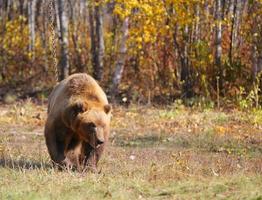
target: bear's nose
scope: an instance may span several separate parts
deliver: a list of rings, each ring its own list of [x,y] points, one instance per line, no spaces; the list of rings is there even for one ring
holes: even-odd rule
[[[99,148],[100,146],[101,145],[105,142],[99,139],[97,139],[96,144],[96,148]]]
[[[100,145],[104,143],[105,142],[99,139],[97,139],[97,144]]]

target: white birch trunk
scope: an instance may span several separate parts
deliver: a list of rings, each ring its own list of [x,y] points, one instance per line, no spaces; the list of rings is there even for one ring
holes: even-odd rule
[[[34,50],[35,44],[35,16],[36,6],[37,0],[29,0],[28,9],[28,16],[29,20],[28,18],[29,28],[29,51],[32,55],[32,60],[34,60],[35,56],[35,50],[34,52],[35,48]]]
[[[59,81],[60,81],[66,78],[69,74],[69,52],[68,48],[69,44],[68,39],[68,18],[66,10],[66,0],[58,0],[58,14],[60,29],[60,35],[59,39],[60,47],[60,53],[59,68],[60,66]]]
[[[127,42],[128,34],[129,19],[128,17],[124,19],[121,32],[122,32],[122,37],[120,41],[120,46],[118,58],[116,62],[116,65],[115,70],[113,76],[112,84],[112,88],[111,93],[113,97],[118,93],[118,89],[119,85],[120,84],[124,69],[126,53],[127,51],[126,40]]]
[[[216,11],[215,18],[216,28],[215,45],[215,65],[219,68],[221,67],[221,63],[222,49],[221,45],[222,39],[222,27],[221,8],[221,0],[216,0]]]

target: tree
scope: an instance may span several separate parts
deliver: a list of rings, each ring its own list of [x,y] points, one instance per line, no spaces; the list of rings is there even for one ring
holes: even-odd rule
[[[91,48],[92,61],[93,69],[93,75],[96,80],[101,81],[103,76],[104,65],[103,61],[104,57],[105,46],[104,45],[103,22],[103,18],[102,11],[103,13],[102,6],[97,2],[92,2],[91,0],[89,7],[89,20],[90,28]]]
[[[30,38],[29,47],[29,51],[32,55],[32,59],[34,60],[35,54],[34,56],[35,39],[35,20],[36,6],[37,0],[29,0],[28,11],[28,15],[29,21],[28,19],[29,27]]]
[[[223,78],[222,66],[221,66],[222,48],[221,44],[222,42],[222,0],[216,0],[215,21],[215,61],[214,66],[215,66],[217,71],[217,75],[219,79],[219,85],[220,89],[222,88]]]
[[[116,64],[115,70],[113,75],[112,86],[111,91],[112,99],[114,99],[115,95],[118,94],[118,90],[119,84],[120,84],[124,69],[125,61],[126,56],[127,48],[126,44],[128,36],[128,31],[129,19],[127,16],[123,21],[121,32],[122,32],[122,36],[120,42],[120,47]]]
[[[60,81],[66,78],[69,74],[69,52],[68,47],[69,49],[68,32],[68,23],[69,23],[67,14],[66,9],[67,8],[66,4],[66,0],[59,0],[57,1],[58,9],[58,13],[59,31],[59,35],[60,51],[59,68],[60,73],[59,74],[59,81]]]
[[[261,0],[192,0],[167,0],[163,1],[155,0],[146,1],[134,0],[114,0],[108,1],[88,0],[0,0],[0,84],[17,83],[35,77],[43,72],[49,73],[50,62],[53,56],[50,52],[48,38],[50,34],[48,27],[50,10],[48,11],[49,2],[56,2],[55,8],[56,16],[54,26],[59,37],[57,48],[58,52],[60,81],[70,73],[87,71],[110,88],[104,88],[111,92],[112,96],[128,91],[133,94],[132,99],[143,102],[150,101],[171,101],[175,98],[189,98],[195,95],[204,96],[209,99],[215,98],[217,94],[217,77],[219,77],[219,93],[226,97],[234,95],[243,86],[247,95],[252,87],[251,76],[255,82],[262,72],[261,22],[262,10]],[[49,84],[48,76],[41,76],[45,83]]]
[[[250,29],[251,29],[251,35],[250,37],[252,38],[251,42],[252,47],[251,51],[252,69],[252,76],[254,83],[258,77],[260,79],[262,76],[261,74],[262,70],[262,18],[260,13],[262,12],[262,4],[258,2],[253,2],[250,6],[249,12],[250,10],[251,15],[252,21]]]

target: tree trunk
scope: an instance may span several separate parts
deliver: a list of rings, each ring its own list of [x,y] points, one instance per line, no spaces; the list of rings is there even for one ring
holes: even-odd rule
[[[94,12],[94,7],[91,5],[89,5],[89,18],[90,32],[91,48],[91,57],[93,58],[91,58],[93,69],[95,69],[96,63],[97,58],[95,57],[97,56],[96,51],[96,44],[95,29]]]
[[[257,62],[256,47],[257,46],[253,45],[252,52],[252,78],[254,83],[256,80],[258,69]]]
[[[35,13],[37,0],[29,0],[28,9],[28,15],[29,21],[28,19],[29,27],[29,51],[32,55],[32,60],[34,60],[35,56],[34,50],[35,44]]]
[[[100,5],[96,6],[95,7],[95,18],[96,26],[97,48],[97,54],[96,58],[97,58],[96,62],[96,66],[94,70],[94,76],[98,81],[102,80],[103,74],[103,65],[104,51],[105,47],[104,46],[103,29],[103,23],[102,10],[102,6]]]
[[[255,46],[253,47],[252,56],[252,74],[253,82],[256,82],[256,79],[258,75],[262,72],[262,52],[261,55],[257,55],[258,53]]]
[[[200,6],[198,2],[196,5],[196,15],[195,30],[195,40],[198,44],[200,41],[200,29],[201,31],[200,26],[201,26],[200,21],[200,17],[201,19],[200,14]]]
[[[0,14],[2,20],[4,18],[2,18],[4,11],[4,1],[0,1]]]
[[[181,73],[182,91],[182,97],[187,98],[191,98],[193,95],[192,84],[192,80],[189,63],[189,54],[188,56],[189,48],[188,46],[189,42],[189,28],[187,24],[184,29],[183,38],[184,42],[183,47],[183,59],[181,59]]]
[[[230,12],[231,20],[231,25],[230,40],[229,55],[228,55],[231,66],[232,64],[233,59],[232,56],[233,58],[234,43],[235,45],[234,40],[235,24],[236,15],[237,1],[238,0],[234,0],[231,6]]]
[[[40,1],[39,10],[41,18],[41,24],[42,30],[40,31],[41,43],[44,50],[44,72],[47,73],[48,71],[48,49],[47,51],[48,47],[47,31],[48,29],[48,16],[47,14],[48,12],[46,8],[47,8],[47,3],[44,1]]]
[[[262,21],[262,16],[260,15],[256,15],[257,16],[253,17],[255,15],[250,15],[252,16],[251,32],[250,35],[252,38],[252,50],[251,54],[252,66],[252,74],[253,82],[256,83],[258,78],[260,78],[261,80],[262,66],[262,25],[261,27]],[[249,8],[247,12],[250,13],[257,13],[259,9],[260,11],[262,7],[262,5],[258,2],[254,2],[249,4]]]
[[[222,68],[221,64],[222,50],[222,45],[221,47],[222,39],[222,6],[221,4],[222,0],[216,0],[216,4],[215,19],[216,28],[215,43],[215,63],[214,63],[216,68],[217,74],[217,75],[219,78],[219,84],[220,90],[222,87]]]
[[[103,65],[104,51],[105,47],[104,46],[103,29],[103,25],[102,6],[100,5],[90,5],[89,8],[89,19],[90,27],[91,47],[92,60],[93,70],[93,75],[96,80],[101,81],[103,76],[103,70],[104,72]]]
[[[27,2],[22,0],[19,0],[19,13],[22,17],[24,14],[24,7],[26,5],[27,7]],[[30,1],[32,0],[28,0]],[[12,3],[14,3],[13,1]],[[24,5],[24,4],[25,4],[25,5]]]
[[[261,73],[262,71],[262,52],[261,55],[258,56],[257,61],[257,73]]]
[[[59,27],[60,27],[59,34],[59,40],[61,52],[59,63],[59,67],[60,71],[59,76],[59,82],[69,76],[69,61],[68,44],[69,46],[68,37],[68,17],[66,11],[66,0],[59,0],[57,1],[58,5],[58,9]]]
[[[86,9],[86,5],[87,1],[85,0],[80,0],[80,7],[79,5],[80,9],[79,7],[80,11],[80,16],[83,17],[85,16]],[[84,18],[83,19],[84,21]]]
[[[235,23],[234,27],[235,25],[235,30],[233,35],[233,39],[235,47],[237,48],[239,46],[240,40],[238,32],[239,32],[241,18],[242,8],[242,1],[244,0],[236,0],[236,9],[235,22],[233,23]]]
[[[11,21],[13,17],[12,13],[13,15],[13,1],[11,0],[7,0],[7,10],[8,22],[10,19]]]
[[[128,17],[124,19],[121,32],[122,32],[122,37],[120,41],[120,46],[118,58],[116,62],[116,65],[115,70],[113,75],[112,86],[111,90],[112,100],[114,100],[116,95],[118,94],[118,88],[121,81],[122,76],[124,68],[126,52],[127,52],[126,42],[128,37],[128,29],[129,23],[129,19]]]
[[[191,74],[192,74],[190,67],[189,58],[189,46],[190,40],[189,29],[189,25],[187,24],[180,28],[178,23],[176,23],[175,26],[173,34],[174,48],[175,52],[177,52],[180,64],[180,68],[179,70],[180,72],[178,76],[180,78],[181,92],[181,98],[189,98],[193,97],[193,95],[192,82],[193,82]],[[182,37],[182,41],[180,45],[179,43],[179,31],[181,31]],[[171,11],[175,13],[175,10]]]
[[[79,13],[81,18],[82,17],[81,10],[82,9],[81,6],[82,4],[79,5],[79,12],[77,12],[77,6],[73,2],[69,1],[70,5],[70,10],[71,10],[70,14],[71,28],[71,36],[70,36],[72,40],[74,52],[74,55],[72,60],[74,61],[73,63],[76,68],[76,71],[79,72],[83,72],[85,71],[84,66],[82,62],[82,58],[79,43],[79,34],[81,34],[78,30],[79,20],[78,15]],[[80,3],[83,1],[84,0],[81,0]]]

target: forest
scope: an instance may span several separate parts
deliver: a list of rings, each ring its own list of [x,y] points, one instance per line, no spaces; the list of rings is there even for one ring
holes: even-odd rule
[[[9,99],[23,97],[45,97],[57,80],[62,80],[70,74],[78,72],[85,72],[92,75],[104,88],[112,101],[122,102],[123,98],[127,103],[133,102],[144,103],[171,103],[178,99],[182,99],[189,105],[196,103],[215,105],[235,105],[247,108],[260,106],[262,59],[262,4],[260,0],[165,0],[161,1],[155,0],[107,0],[103,1],[69,0],[48,1],[38,0],[0,0],[0,98],[5,101]]]
[[[103,199],[136,200],[201,199],[233,200],[237,199],[262,200],[262,0],[4,0],[0,0],[0,199],[25,200],[64,200]]]

